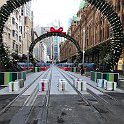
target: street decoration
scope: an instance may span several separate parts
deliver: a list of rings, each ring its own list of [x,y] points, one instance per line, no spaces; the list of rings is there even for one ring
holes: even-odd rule
[[[50,32],[55,32],[62,33],[66,35],[66,32],[63,32],[63,27],[58,28],[57,31],[54,27],[50,27]]]
[[[63,37],[67,39],[71,42],[73,43],[77,50],[77,54],[76,59],[74,63],[76,64],[74,65],[78,65],[79,61],[80,63],[82,59],[82,52],[80,47],[78,43],[75,39],[68,35],[64,32],[63,31],[62,33],[63,29],[61,26],[59,29],[54,29],[56,28],[52,27],[50,28],[50,32],[48,32],[44,34],[43,34],[35,39],[31,44],[29,48],[29,57],[31,62],[35,65],[35,62],[33,56],[33,50],[35,45],[39,42],[40,42],[45,38],[55,36]]]
[[[124,43],[124,37],[122,25],[118,16],[118,15],[113,9],[111,5],[112,4],[107,3],[107,1],[105,0],[85,0],[88,2],[97,9],[106,17],[109,22],[111,26],[111,31],[112,29],[113,37],[109,40],[111,40],[110,45],[111,46],[101,64],[107,69],[111,71],[116,63],[117,63],[122,52],[123,47]],[[8,54],[9,54],[6,50],[3,43],[3,37],[2,39],[3,30],[4,26],[10,15],[13,11],[15,9],[23,5],[27,2],[32,1],[30,0],[7,0],[6,4],[3,5],[0,9],[0,63],[2,67],[3,68],[8,69],[15,70],[13,64],[13,62],[11,62]],[[54,36],[55,34],[56,33],[60,33],[58,34],[65,35],[59,32],[50,32],[47,34],[43,36],[46,38],[49,33],[53,33]]]

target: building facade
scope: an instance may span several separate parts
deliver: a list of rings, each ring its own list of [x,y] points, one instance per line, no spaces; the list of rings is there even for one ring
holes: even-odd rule
[[[82,3],[84,4],[81,4],[78,12],[77,13],[77,17],[81,20],[73,20],[70,29],[71,27],[71,35],[79,44],[81,48],[82,52],[85,51],[85,60],[82,60],[82,61],[91,63],[92,62],[97,64],[97,65],[101,62],[105,55],[107,51],[108,48],[109,50],[109,43],[111,38],[113,37],[109,22],[108,21],[105,16],[104,16],[97,10],[92,6],[89,3],[89,5],[86,3]],[[76,52],[77,52],[74,46],[75,45],[70,45],[70,42],[65,43],[65,44],[60,47],[61,59],[61,61],[69,61],[73,62],[76,56]],[[118,13],[118,17],[119,16],[123,26],[123,30],[124,28],[124,1],[122,0],[108,0],[108,1],[112,6],[114,10]],[[115,65],[115,69],[119,70],[123,70],[122,66],[124,63],[124,55],[123,52],[118,63],[116,67]]]
[[[27,12],[25,11],[29,10],[25,8],[27,8],[27,5],[23,5],[25,6],[21,6],[21,7],[14,10],[13,13],[11,13],[9,18],[5,25],[4,24],[3,39],[4,43],[7,45],[11,54],[14,53],[18,54],[21,58],[23,55],[27,56],[29,51],[29,47],[32,41],[32,36],[33,22],[33,18],[32,14],[30,14]],[[29,8],[32,6],[30,5],[31,6],[28,5],[28,9]],[[28,4],[30,3],[26,3]]]

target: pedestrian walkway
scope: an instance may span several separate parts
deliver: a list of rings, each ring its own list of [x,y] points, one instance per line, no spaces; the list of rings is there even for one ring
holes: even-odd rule
[[[97,83],[91,80],[89,77],[83,76],[79,74],[72,72],[67,72],[74,75],[75,75],[79,78],[82,79],[88,83],[94,86],[103,91],[104,92],[111,92],[124,93],[124,90],[119,88],[116,89],[116,91],[107,91],[102,88],[98,87],[97,87]]]
[[[59,87],[59,79],[65,79],[58,71],[55,66],[54,68],[53,66],[52,73],[51,88],[50,94],[56,95],[57,93],[58,95],[65,94],[77,94],[68,82],[67,83],[65,86],[66,89],[64,90],[60,90]],[[33,82],[34,82],[35,79],[40,76],[43,72],[36,72],[38,73],[33,73],[26,75],[26,81],[24,82],[25,86],[22,88],[20,88],[20,90],[15,92],[11,92],[13,93],[9,92],[9,91],[8,87],[6,87],[2,89],[0,89],[0,95],[7,94],[19,94],[21,92],[29,85]],[[92,81],[89,77],[83,76],[79,74],[72,72],[67,72],[65,73],[69,73],[76,76],[75,78],[78,77],[76,78],[82,79],[91,85],[95,87],[96,87],[104,92],[109,92],[120,93],[124,93],[124,90],[122,89],[117,88],[116,91],[107,91],[102,88],[98,87],[97,86],[96,82]],[[29,95],[33,92],[35,88],[38,84],[40,82],[41,78],[40,78],[28,89],[30,90],[24,91],[26,92],[22,95]],[[101,94],[101,92],[100,92],[97,90],[96,90],[90,86],[88,84],[87,88],[91,90],[97,94]],[[67,79],[73,84],[73,80],[71,78]],[[81,91],[81,93],[86,94],[88,93],[85,91]],[[39,92],[39,94],[45,94],[45,92]]]
[[[26,80],[24,82],[24,87],[19,89],[19,91],[13,92],[9,92],[9,88],[7,87],[1,89],[0,91],[0,95],[7,94],[18,94],[22,92],[25,88],[33,82],[36,78],[40,76],[43,72],[36,72],[38,73],[33,73],[26,75]],[[30,91],[31,93],[31,90]]]
[[[52,73],[53,71],[52,76],[51,89],[50,93],[51,95],[54,94],[59,94],[57,95],[64,94],[77,94],[68,82],[67,83],[66,85],[65,83],[65,88],[62,92],[62,90],[59,90],[59,84],[60,86],[59,81],[59,79],[65,79],[58,71],[54,66],[53,68],[53,69]]]

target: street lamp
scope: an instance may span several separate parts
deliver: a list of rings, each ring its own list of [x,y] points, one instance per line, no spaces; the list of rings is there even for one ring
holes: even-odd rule
[[[29,49],[28,38],[28,34],[29,30],[27,26],[27,68],[29,71]]]
[[[83,60],[82,61],[84,66],[84,60],[85,48],[85,29],[83,29]]]

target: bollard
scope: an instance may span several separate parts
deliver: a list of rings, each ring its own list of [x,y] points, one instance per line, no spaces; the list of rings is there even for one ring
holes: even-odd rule
[[[104,88],[104,79],[97,79],[97,86],[101,88]]]
[[[14,90],[14,83],[13,82],[9,82],[9,92],[13,92]]]
[[[64,79],[59,79],[58,90],[61,91],[66,91],[67,89],[67,81]]]
[[[19,83],[20,82],[16,81],[14,83],[14,91],[19,91],[20,87],[19,89]]]
[[[75,87],[80,91],[86,91],[86,81],[85,81],[82,79],[76,79],[75,82]]]
[[[48,91],[48,79],[41,79],[41,81],[39,83],[39,91]]]
[[[110,91],[115,90],[116,90],[117,84],[118,83],[114,82],[108,81],[106,84],[106,90]]]
[[[19,80],[14,80],[19,83],[19,88],[23,88],[24,86],[24,80],[22,79],[17,79]]]

